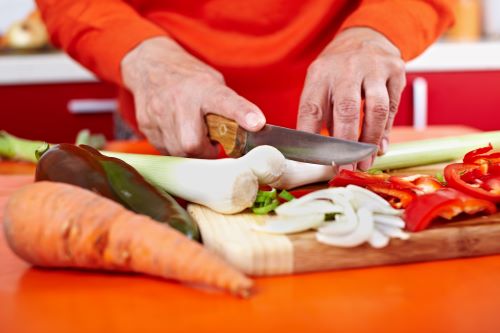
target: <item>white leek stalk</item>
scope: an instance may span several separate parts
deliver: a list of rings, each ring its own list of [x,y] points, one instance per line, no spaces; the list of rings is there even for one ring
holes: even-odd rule
[[[249,207],[254,203],[258,190],[258,183],[265,184],[275,181],[281,177],[284,170],[285,159],[277,149],[267,146],[261,146],[256,148],[243,157],[236,159],[226,159],[212,160],[196,159],[166,156],[158,156],[109,152],[101,152],[105,155],[118,158],[131,165],[146,178],[169,193],[186,200],[206,206],[218,212],[226,214],[232,214],[240,212]]]

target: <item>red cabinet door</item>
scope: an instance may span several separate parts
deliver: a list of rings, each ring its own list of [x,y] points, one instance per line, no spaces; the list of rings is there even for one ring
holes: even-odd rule
[[[428,125],[467,125],[483,130],[500,130],[500,71],[485,72],[451,72],[429,73],[412,73],[407,75],[407,86],[401,99],[400,108],[395,121],[395,125],[413,125],[413,99],[412,84],[415,78],[422,77],[427,81],[428,93]]]
[[[99,110],[99,103],[92,109],[76,114],[69,111],[69,105],[75,105],[78,112],[78,106],[82,100],[108,101],[116,99],[116,88],[111,85],[96,82],[90,83],[30,85],[0,86],[0,98],[1,106],[0,129],[5,130],[17,136],[51,142],[73,142],[79,130],[87,128],[96,133],[102,133],[109,139],[113,139],[113,116],[109,109]]]

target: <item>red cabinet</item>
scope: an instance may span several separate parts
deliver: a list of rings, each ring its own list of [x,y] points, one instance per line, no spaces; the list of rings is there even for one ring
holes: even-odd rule
[[[0,128],[20,137],[45,140],[52,142],[73,142],[78,131],[86,127],[96,133],[104,133],[108,139],[113,138],[113,116],[111,110],[117,94],[116,88],[108,84],[96,82],[86,83],[37,84],[29,85],[0,85]],[[412,86],[415,79],[420,77],[427,81],[428,125],[444,125],[452,124],[472,126],[484,130],[500,130],[500,71],[408,73],[408,84],[403,94],[398,114],[395,121],[395,125],[413,125],[413,102],[414,96]]]
[[[500,71],[470,71],[466,72],[411,73],[407,75],[407,86],[403,94],[398,114],[395,121],[395,125],[413,125],[413,95],[412,85],[415,79],[419,77],[424,78],[427,82],[428,124],[433,125],[467,125],[483,130],[500,130]]]
[[[73,83],[0,86],[1,115],[0,120],[0,128],[20,137],[44,140],[51,142],[73,142],[79,130],[87,128],[93,132],[105,134],[108,139],[113,138],[113,126],[112,105],[116,97],[116,87],[107,84],[96,82],[88,83]],[[91,104],[89,109],[89,99]]]

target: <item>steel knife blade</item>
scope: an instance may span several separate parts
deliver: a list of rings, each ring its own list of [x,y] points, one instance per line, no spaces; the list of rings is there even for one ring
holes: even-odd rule
[[[257,132],[247,132],[235,122],[231,120],[217,115],[211,114],[206,117],[210,139],[221,143],[226,153],[232,157],[238,157],[245,154],[252,149],[261,145],[270,145],[275,147],[288,159],[316,164],[329,165],[333,162],[337,165],[344,165],[364,160],[376,152],[378,148],[376,145],[340,139],[291,129],[272,125],[265,125],[263,129]]]

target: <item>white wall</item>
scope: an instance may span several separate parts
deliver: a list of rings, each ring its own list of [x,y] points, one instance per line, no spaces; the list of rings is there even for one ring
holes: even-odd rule
[[[34,8],[34,4],[33,0],[0,0],[0,34],[2,34],[12,22],[19,20],[23,18]]]

